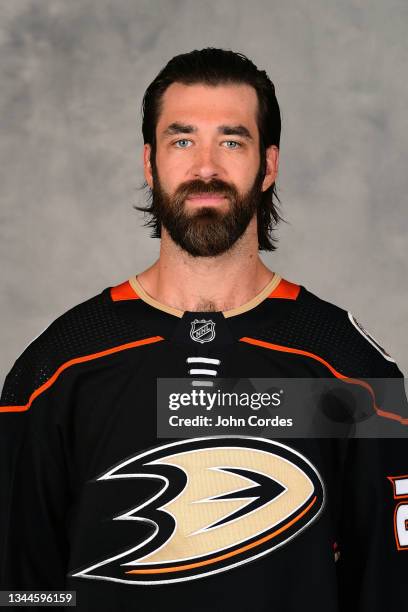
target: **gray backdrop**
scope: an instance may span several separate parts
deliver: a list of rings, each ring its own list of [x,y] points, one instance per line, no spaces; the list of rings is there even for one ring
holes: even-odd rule
[[[141,213],[132,210],[132,204],[143,202],[142,181],[140,104],[145,88],[172,55],[207,46],[228,48],[245,53],[274,80],[283,118],[279,191],[288,224],[281,226],[279,251],[262,257],[267,264],[289,280],[303,284],[313,292],[352,311],[377,340],[395,357],[404,373],[408,372],[408,335],[406,330],[408,286],[406,193],[407,189],[408,111],[407,48],[408,4],[406,0],[361,1],[253,0],[2,0],[0,4],[1,111],[0,158],[1,226],[1,381],[25,346],[55,318],[70,307],[146,268],[157,257],[159,242],[150,238]]]

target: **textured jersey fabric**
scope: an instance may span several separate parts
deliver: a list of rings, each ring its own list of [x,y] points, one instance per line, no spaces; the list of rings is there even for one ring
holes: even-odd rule
[[[78,610],[157,611],[170,607],[185,612],[211,610],[293,612],[304,608],[327,612],[382,612],[387,609],[405,609],[404,585],[408,568],[408,554],[404,526],[408,525],[408,453],[405,439],[299,439],[269,440],[248,436],[212,436],[187,440],[158,439],[156,423],[156,380],[168,377],[215,380],[219,378],[396,378],[402,383],[399,405],[381,405],[375,395],[371,399],[377,417],[399,428],[408,427],[408,409],[402,374],[392,359],[347,311],[319,298],[305,288],[278,278],[270,292],[243,308],[228,312],[180,312],[148,299],[134,278],[107,289],[60,316],[24,350],[7,376],[0,401],[0,588],[18,590],[76,590]],[[195,335],[194,324],[200,320],[211,322]]]

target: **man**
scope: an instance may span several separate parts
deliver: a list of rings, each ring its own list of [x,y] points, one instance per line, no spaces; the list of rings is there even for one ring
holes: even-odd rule
[[[402,390],[397,404],[380,403],[376,386],[365,383],[364,378],[403,378],[394,361],[345,310],[321,300],[305,288],[284,279],[264,265],[257,251],[275,249],[271,234],[280,217],[273,199],[279,159],[280,115],[272,82],[243,55],[217,49],[205,49],[173,58],[149,86],[143,103],[144,167],[146,181],[152,193],[149,224],[161,241],[159,258],[150,268],[82,303],[61,316],[27,348],[8,375],[2,394],[2,535],[1,584],[3,589],[76,590],[79,610],[159,610],[170,607],[180,610],[350,610],[377,612],[406,606],[403,584],[406,576],[408,469],[404,440],[293,438],[279,442],[271,436],[211,435],[179,439],[158,437],[157,426],[165,407],[156,401],[156,381],[163,378],[186,378],[194,386],[210,387],[220,378],[330,378],[348,387],[360,386],[376,420],[394,423],[397,436],[408,424],[407,402]]]

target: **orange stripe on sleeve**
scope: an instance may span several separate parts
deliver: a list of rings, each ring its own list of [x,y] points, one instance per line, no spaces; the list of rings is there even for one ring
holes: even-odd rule
[[[339,372],[329,363],[321,357],[313,353],[303,350],[274,344],[269,342],[256,339],[249,337],[241,337],[240,341],[257,346],[277,351],[301,355],[311,358],[321,363],[330,370],[333,375],[347,383],[359,385],[365,388],[370,394],[373,400],[373,406],[378,416],[391,419],[399,422],[404,425],[408,425],[408,418],[405,418],[398,414],[382,410],[376,403],[375,394],[371,386],[365,381],[345,376]]]
[[[79,363],[83,363],[89,361],[125,350],[157,342],[165,339],[160,336],[154,336],[148,338],[128,343],[95,353],[72,359],[62,364],[50,378],[32,393],[27,403],[28,404],[17,406],[0,406],[0,412],[22,412],[28,410],[35,399],[50,387],[51,387],[63,371],[72,366]]]

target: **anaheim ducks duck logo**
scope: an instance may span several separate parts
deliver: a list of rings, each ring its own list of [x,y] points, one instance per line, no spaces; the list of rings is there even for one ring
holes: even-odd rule
[[[143,487],[143,479],[157,479],[160,489],[146,501],[117,516],[113,520],[138,522],[144,537],[130,548],[71,575],[71,576],[145,585],[169,583],[194,579],[228,570],[263,556],[290,541],[315,520],[323,508],[324,492],[322,480],[313,465],[298,452],[280,443],[264,439],[247,437],[215,437],[179,441],[158,447],[126,460],[98,478],[101,483],[111,479],[134,479],[135,487]]]

